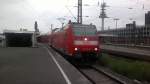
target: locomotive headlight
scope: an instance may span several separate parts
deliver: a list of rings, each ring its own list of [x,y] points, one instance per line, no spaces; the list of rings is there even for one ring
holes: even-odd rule
[[[84,38],[85,41],[87,41],[87,38]]]
[[[79,48],[74,48],[75,51],[79,50],[77,49]]]
[[[99,50],[97,49],[99,48],[94,48],[95,51]]]

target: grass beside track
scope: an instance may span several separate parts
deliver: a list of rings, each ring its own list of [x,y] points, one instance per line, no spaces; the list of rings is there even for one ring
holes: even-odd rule
[[[150,62],[139,61],[135,60],[127,59],[128,58],[115,57],[111,55],[106,54],[102,54],[102,55],[99,59],[100,64],[104,64],[103,65],[108,67],[114,71],[118,73],[128,77],[132,79],[136,79],[142,81],[149,81],[150,83]]]

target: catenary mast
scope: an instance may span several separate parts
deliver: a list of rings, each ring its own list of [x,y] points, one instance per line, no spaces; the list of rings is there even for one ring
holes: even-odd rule
[[[77,21],[78,23],[82,24],[82,0],[78,0],[78,14],[77,18],[78,16]]]
[[[99,18],[101,18],[101,29],[103,32],[104,28],[104,22],[105,18],[108,18],[105,12],[106,9],[105,8],[107,7],[105,2],[103,1],[101,5],[101,12]]]

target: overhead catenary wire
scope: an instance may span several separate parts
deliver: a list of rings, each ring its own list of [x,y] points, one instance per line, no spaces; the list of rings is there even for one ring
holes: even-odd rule
[[[73,17],[77,22],[77,19],[71,11],[67,6],[65,6],[71,15],[72,17],[73,15]]]

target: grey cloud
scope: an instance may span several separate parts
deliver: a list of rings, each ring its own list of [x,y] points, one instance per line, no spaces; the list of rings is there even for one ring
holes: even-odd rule
[[[1,0],[0,3],[1,4],[14,4],[26,1],[24,0]]]
[[[15,27],[27,27],[28,29],[32,29],[33,27],[34,21],[37,20],[41,31],[45,32],[49,31],[50,24],[54,24],[54,27],[58,27],[61,26],[60,22],[55,18],[66,16],[71,16],[71,15],[66,8],[59,10],[55,10],[57,9],[52,10],[48,10],[41,13],[39,13],[30,6],[30,4],[28,4],[27,0],[0,0],[0,30],[2,30],[1,28],[11,28],[15,29]],[[129,19],[132,15],[134,19],[135,17],[136,19],[138,24],[143,24],[144,22],[144,14],[142,10],[142,3],[137,3],[134,7],[138,9],[137,10],[135,14],[128,15],[130,11],[126,8],[119,8],[119,4],[118,0],[106,0],[107,4],[111,6],[118,6],[118,9],[113,7],[108,7],[106,13],[107,13],[109,17],[117,17],[121,19],[120,21],[119,19],[118,26],[121,26],[119,27],[125,26],[126,23],[131,22]],[[101,24],[101,20],[98,18],[100,11],[99,7],[94,6],[88,8],[82,7],[86,9],[84,10],[83,11],[83,16],[87,15],[88,16],[92,16],[89,18],[83,18],[85,22],[83,23],[91,23],[91,22],[97,25],[98,29],[100,29]],[[115,26],[114,20],[106,19],[105,27],[111,26],[109,27],[114,28]],[[146,8],[149,9],[150,9],[150,1],[148,0],[147,0],[147,4],[146,2],[142,2],[144,3]],[[73,13],[75,16],[77,15],[76,10],[76,8],[70,8]],[[126,0],[129,2],[127,3],[134,3],[134,2],[130,0]],[[124,5],[128,7],[129,6],[133,4],[128,4],[129,5]],[[95,3],[96,4],[98,0],[96,0]],[[66,18],[67,20],[71,18]],[[119,0],[122,1],[126,1],[124,0]],[[88,0],[86,3],[88,4]],[[92,3],[93,0],[91,0]],[[83,0],[85,1],[87,0]]]

